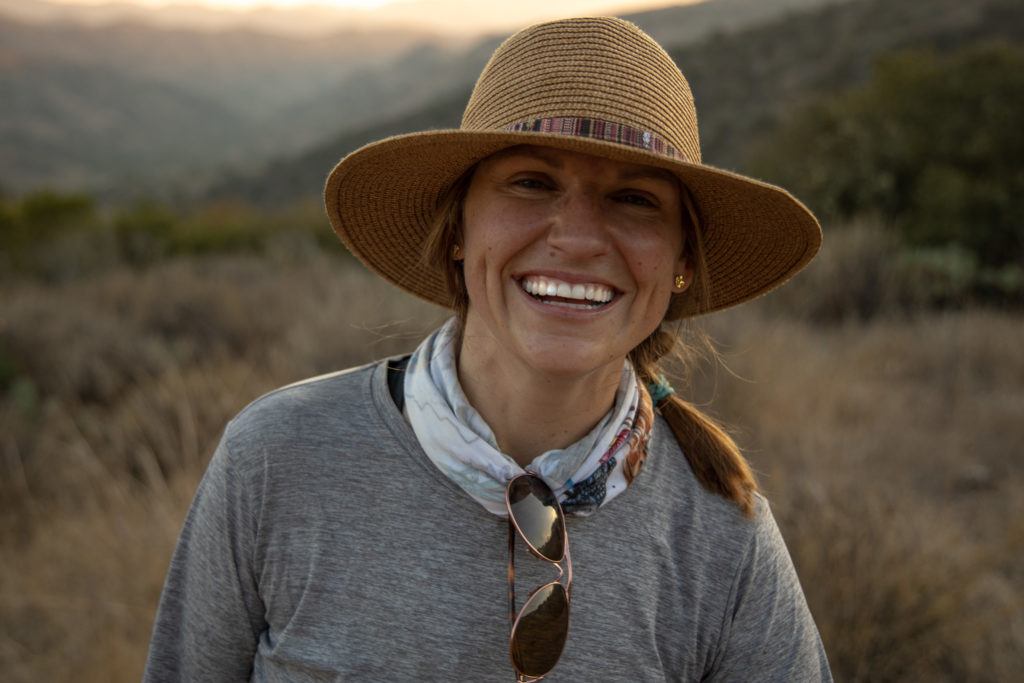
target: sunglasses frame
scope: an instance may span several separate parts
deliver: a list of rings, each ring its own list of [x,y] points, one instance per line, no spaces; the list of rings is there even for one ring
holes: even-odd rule
[[[564,512],[552,490],[552,497],[557,515],[561,522],[563,556],[557,560],[550,559],[541,554],[525,535],[513,513],[509,495],[513,482],[524,477],[528,477],[539,482],[550,491],[550,487],[536,474],[528,471],[510,479],[505,488],[505,501],[508,514],[508,589],[510,630],[509,635],[509,649],[513,667],[517,675],[516,683],[531,683],[543,679],[551,669],[539,676],[532,676],[521,671],[512,656],[513,637],[525,609],[534,595],[548,586],[559,585],[565,593],[566,609],[570,611],[573,577],[572,564]],[[554,580],[539,586],[530,591],[522,609],[517,614],[515,596],[515,539],[517,535],[522,539],[530,553],[540,560],[555,566],[559,574]],[[567,639],[569,629],[567,616],[566,635]],[[561,566],[562,562],[566,562],[566,571]],[[562,577],[566,577],[566,584],[562,585]]]

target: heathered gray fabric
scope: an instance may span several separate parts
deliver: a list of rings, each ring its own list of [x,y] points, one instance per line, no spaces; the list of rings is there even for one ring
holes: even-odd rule
[[[153,633],[144,681],[515,681],[507,652],[506,521],[488,513],[437,470],[421,449],[388,393],[383,362],[281,388],[255,401],[230,422],[192,503],[169,569]],[[784,544],[766,502],[759,497],[756,520],[745,520],[734,506],[700,488],[665,423],[658,418],[646,466],[631,488],[592,517],[568,519],[575,576],[569,640],[561,660],[545,681],[831,681],[827,659]],[[531,556],[517,545],[517,595],[520,605],[530,589],[556,576],[553,568]]]

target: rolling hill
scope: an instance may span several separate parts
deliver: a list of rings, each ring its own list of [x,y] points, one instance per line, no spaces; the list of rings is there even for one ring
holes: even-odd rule
[[[0,190],[19,194],[42,186],[86,191],[113,202],[137,194],[184,197],[239,197],[271,203],[316,193],[330,164],[362,143],[389,134],[457,125],[467,92],[500,37],[483,37],[470,45],[402,31],[365,33],[351,31],[307,40],[240,29],[220,33],[119,23],[89,28],[66,22],[23,23],[1,17],[6,0],[0,0],[0,131]],[[863,81],[878,54],[907,47],[930,46],[943,50],[981,39],[1021,40],[1023,18],[1017,0],[900,0],[713,0],[627,16],[660,39],[689,77],[698,102],[706,161],[720,166],[742,168],[749,141],[770,131],[792,108],[807,99]]]
[[[0,109],[0,189],[18,194],[40,187],[84,191],[115,201],[131,195],[164,193],[170,179],[179,178],[173,193],[190,193],[226,168],[251,169],[341,136],[363,139],[371,130],[395,128],[407,116],[416,123],[469,87],[500,37],[492,36],[470,43],[465,39],[404,30],[340,31],[305,38],[246,27],[223,29],[230,13],[207,11],[179,16],[182,9],[151,11],[125,5],[63,7],[32,0],[0,0],[0,99],[14,104]],[[679,44],[716,32],[734,31],[780,13],[842,0],[715,0],[701,4],[669,8],[631,17],[670,44]],[[200,22],[188,29],[179,24],[194,19]],[[269,17],[288,13],[268,10]]]
[[[742,170],[751,141],[770,133],[794,108],[812,98],[863,82],[877,56],[890,51],[911,48],[951,50],[968,43],[986,40],[1024,41],[1024,6],[1016,0],[981,0],[968,4],[953,0],[858,0],[785,15],[767,23],[729,33],[717,32],[696,43],[667,46],[670,53],[691,82],[700,115],[704,161],[713,165]],[[456,127],[473,81],[466,80],[461,90],[453,89],[426,106],[386,118],[357,130],[346,130],[308,151],[275,161],[261,171],[246,174],[234,173],[212,186],[207,198],[236,197],[259,203],[289,202],[320,193],[326,173],[338,159],[365,143],[384,136],[432,128]],[[642,15],[636,18],[641,25],[646,24]]]
[[[221,33],[122,23],[90,28],[67,22],[27,23],[0,17],[0,147],[0,187],[19,193],[42,185],[116,195],[127,178],[135,188],[146,190],[163,183],[169,174],[202,172],[226,163],[266,159],[316,141],[337,130],[337,118],[320,128],[292,125],[281,112],[324,91],[331,91],[354,70],[394,58],[431,37],[409,31],[343,32],[324,38],[293,38],[240,29]],[[154,159],[167,161],[163,166],[153,166]]]

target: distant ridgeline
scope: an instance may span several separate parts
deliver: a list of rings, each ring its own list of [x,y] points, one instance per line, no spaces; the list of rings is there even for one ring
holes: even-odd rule
[[[1024,146],[1024,3],[1019,0],[848,0],[673,47],[668,21],[660,21],[658,35],[690,80],[698,105],[705,162],[739,170],[788,187],[822,217],[827,233],[849,224],[869,225],[886,239],[885,266],[898,265],[895,288],[917,287],[926,303],[945,305],[977,300],[1021,305],[1024,301],[1024,182],[1019,170]],[[175,198],[188,211],[173,211],[145,201],[104,215],[88,197],[45,193],[4,201],[1,189],[18,187],[0,176],[0,273],[68,274],[68,263],[115,261],[142,264],[176,254],[264,249],[279,232],[308,235],[325,244],[333,240],[318,204],[328,168],[348,152],[372,140],[409,131],[457,126],[474,77],[497,41],[490,38],[466,52],[449,52],[425,44],[388,66],[356,69],[315,100],[299,101],[275,114],[303,131],[342,129],[326,140],[266,164],[243,163],[208,185],[195,173],[190,187],[165,181],[159,202]],[[66,248],[66,258],[40,245],[87,229],[103,239],[82,239],[80,250]],[[84,177],[89,155],[77,147],[65,165]],[[0,156],[12,160],[11,141],[0,136]],[[0,88],[9,86],[10,73],[0,69]],[[39,149],[38,160],[59,152],[52,147]],[[15,97],[3,117],[25,104]],[[856,238],[846,244],[867,244],[877,239]],[[826,250],[844,240],[826,239]],[[222,125],[214,136],[230,137]],[[19,166],[5,163],[3,174]],[[815,0],[778,0],[796,4]]]
[[[89,192],[105,203],[144,196],[188,202],[200,197],[232,197],[274,206],[319,193],[328,167],[347,152],[374,138],[415,130],[456,126],[473,80],[500,38],[486,38],[468,49],[425,36],[378,33],[362,35],[341,34],[316,42],[237,31],[216,35],[127,24],[90,29],[69,24],[29,25],[0,17],[0,40],[6,57],[0,65],[0,189],[16,194],[43,187]],[[995,39],[1020,44],[1024,23],[1024,3],[1014,0],[711,0],[629,16],[664,43],[691,81],[700,113],[705,160],[720,167],[745,169],[753,140],[770,134],[798,104],[865,82],[875,59],[889,50],[930,47],[944,53],[970,43]]]
[[[1024,3],[1016,0],[899,0],[854,0],[794,14],[742,31],[718,35],[674,49],[670,37],[660,36],[690,81],[697,103],[705,163],[749,172],[751,151],[758,140],[770,137],[801,105],[864,83],[870,77],[873,63],[890,51],[930,48],[944,54],[975,43],[997,40],[1019,45],[1024,44]],[[457,126],[476,70],[462,85],[424,107],[355,130],[349,129],[301,154],[275,162],[260,172],[236,175],[212,186],[208,197],[232,196],[273,204],[320,192],[327,168],[347,152],[382,136],[418,130]],[[475,56],[478,70],[487,51],[480,49]]]
[[[1018,170],[1024,151],[1024,6],[1019,0],[900,0],[860,0],[798,13],[742,32],[720,35],[669,51],[690,79],[699,111],[705,162],[743,171],[785,186],[810,205],[824,220],[828,231],[835,225],[866,221],[884,231],[899,255],[885,264],[894,287],[921,290],[916,301],[939,305],[977,300],[1024,304],[1024,180]],[[297,157],[278,162],[255,176],[222,182],[210,196],[239,196],[255,202],[285,202],[319,193],[325,170],[345,153],[373,139],[408,131],[457,125],[469,88],[409,114],[340,136]]]

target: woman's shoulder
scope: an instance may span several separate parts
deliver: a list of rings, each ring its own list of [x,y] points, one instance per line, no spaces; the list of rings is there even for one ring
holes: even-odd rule
[[[372,431],[372,425],[381,420],[377,406],[380,390],[377,385],[389,359],[301,380],[272,390],[253,400],[228,422],[224,432],[223,441],[228,449],[239,454],[284,447],[292,450],[305,444],[322,444],[328,441],[336,441],[350,431],[363,432]]]
[[[370,392],[370,378],[376,368],[386,361],[374,361],[367,364],[303,379],[271,390],[250,402],[233,418],[233,422],[263,418],[267,416],[278,416],[296,413],[306,413],[316,410],[321,404]]]

